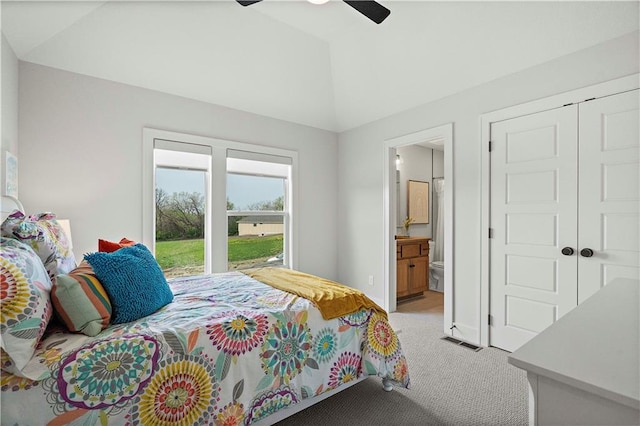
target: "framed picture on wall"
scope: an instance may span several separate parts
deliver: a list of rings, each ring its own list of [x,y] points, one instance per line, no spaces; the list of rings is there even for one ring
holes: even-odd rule
[[[408,208],[407,207],[408,216],[414,219],[414,223],[421,224],[425,224],[429,223],[429,183],[420,181],[409,180],[407,192]]]

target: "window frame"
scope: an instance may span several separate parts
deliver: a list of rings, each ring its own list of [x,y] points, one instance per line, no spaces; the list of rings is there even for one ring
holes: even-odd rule
[[[226,206],[227,166],[228,150],[244,151],[261,155],[291,158],[291,175],[289,183],[289,214],[285,238],[285,252],[287,256],[287,266],[293,269],[297,268],[298,233],[296,215],[298,211],[297,205],[298,177],[298,153],[295,151],[261,145],[226,140],[143,127],[142,180],[142,242],[155,254],[155,170],[154,151],[157,140],[169,141],[178,144],[189,144],[211,147],[211,170],[208,183],[211,211],[207,226],[210,235],[205,236],[205,243],[211,246],[205,248],[205,268],[209,265],[208,272],[213,273],[226,272],[228,261],[227,245],[228,219]]]

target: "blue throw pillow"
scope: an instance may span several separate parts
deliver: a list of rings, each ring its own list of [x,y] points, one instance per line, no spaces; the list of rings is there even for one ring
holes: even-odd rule
[[[94,272],[109,296],[113,308],[112,324],[119,324],[133,321],[152,314],[173,300],[173,294],[157,262],[149,250],[142,243],[129,247],[125,247],[111,253],[99,252],[88,254],[83,256],[93,268]]]

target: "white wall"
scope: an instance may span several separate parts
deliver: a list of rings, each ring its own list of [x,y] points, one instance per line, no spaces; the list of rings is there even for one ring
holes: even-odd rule
[[[17,156],[18,155],[18,60],[3,33],[1,39],[1,108],[1,147],[0,152],[2,155],[0,170],[4,170],[4,152],[8,151]],[[4,180],[5,174],[1,172],[2,180],[2,188],[4,188]]]
[[[454,123],[453,159],[454,165],[454,306],[453,319],[463,331],[461,337],[475,341],[479,326],[481,255],[481,181],[480,114],[638,72],[639,68],[639,54],[638,31],[625,36],[494,81],[489,83],[340,134],[339,139],[339,250],[338,265],[339,277],[342,282],[365,291],[377,300],[384,298],[383,219],[383,145],[386,140],[450,122]],[[374,287],[367,285],[368,275],[374,275]]]
[[[444,150],[433,150],[433,163],[432,178],[443,178],[445,173],[444,168]]]
[[[337,138],[334,133],[158,92],[20,61],[20,126],[20,196],[28,213],[48,210],[71,220],[75,255],[79,259],[85,253],[97,250],[97,238],[115,239],[125,237],[140,241],[142,235],[141,205],[142,183],[142,128],[147,127],[295,150],[299,157],[299,211],[297,217],[299,225],[299,269],[331,279],[337,279]]]
[[[397,168],[399,173],[398,198],[399,207],[398,222],[400,226],[396,232],[401,232],[402,221],[407,217],[408,205],[407,199],[408,185],[408,180],[415,180],[429,183],[429,223],[425,224],[412,224],[409,231],[411,236],[416,237],[432,237],[432,199],[431,195],[432,189],[431,183],[432,179],[432,158],[433,150],[419,145],[411,145],[397,148],[396,153],[401,156],[402,161]]]

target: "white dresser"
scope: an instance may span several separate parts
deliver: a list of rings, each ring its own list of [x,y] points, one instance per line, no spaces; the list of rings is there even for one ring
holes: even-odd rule
[[[616,279],[510,355],[507,362],[517,367],[526,370],[530,387],[529,398],[529,424],[534,425],[640,425],[640,317],[639,313],[640,295],[640,280]]]

